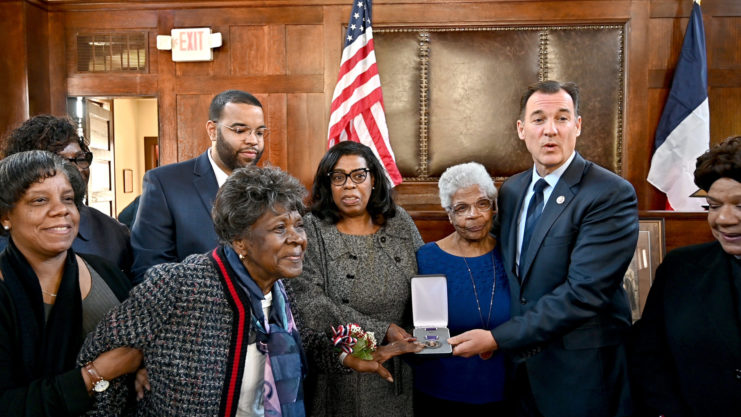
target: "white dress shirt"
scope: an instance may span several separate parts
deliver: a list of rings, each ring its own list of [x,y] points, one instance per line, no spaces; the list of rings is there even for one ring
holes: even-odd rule
[[[210,148],[208,152],[208,158],[214,172],[217,182],[219,188],[224,184],[227,179],[229,175],[218,166],[214,160],[211,155],[213,148]]]
[[[516,256],[515,260],[518,268],[525,226],[528,207],[533,194],[534,184],[541,178],[538,174],[535,165],[532,172],[532,178],[530,183],[521,208],[518,219],[517,234]],[[544,210],[555,187],[562,175],[572,162],[577,152],[572,152],[571,156],[567,159],[565,163],[555,170],[543,178],[548,184],[543,191],[543,202],[544,200],[543,210]]]

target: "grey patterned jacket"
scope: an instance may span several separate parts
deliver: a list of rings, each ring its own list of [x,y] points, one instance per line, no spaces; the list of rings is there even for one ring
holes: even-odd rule
[[[231,277],[221,274],[217,268],[212,253],[188,256],[182,263],[157,265],[149,270],[145,281],[133,289],[125,303],[110,311],[86,340],[77,359],[80,364],[88,362],[101,353],[119,346],[131,346],[142,350],[152,390],[134,406],[136,416],[221,416],[230,400],[236,407],[240,392],[241,376],[245,366],[245,354],[235,356],[237,335],[241,333],[242,353],[246,352],[250,320],[247,296]],[[96,405],[88,415],[105,416],[125,415],[131,413],[133,405],[125,378],[118,378],[106,392],[95,395]],[[336,354],[327,349],[326,336],[300,330],[303,324],[292,306],[295,321],[302,335],[302,342],[310,360],[324,362],[319,366],[339,372],[344,372],[336,358]],[[230,389],[227,384],[236,373],[236,389]],[[240,303],[247,313],[240,318],[236,307]],[[292,295],[287,287],[289,303],[293,304]],[[322,349],[313,348],[318,343]]]
[[[340,233],[335,225],[308,214],[304,216],[304,226],[307,234],[308,244],[302,275],[289,281],[297,301],[292,305],[302,318],[306,327],[320,333],[331,333],[330,326],[357,322],[364,330],[374,332],[377,340],[380,344],[390,324],[394,323],[409,330],[411,326],[411,279],[417,272],[415,252],[424,242],[408,212],[397,206],[397,212],[375,235],[355,236]],[[313,392],[312,398],[307,398],[307,411],[309,415],[399,416],[411,415],[411,369],[396,359],[385,364],[393,374],[395,384],[390,384],[374,374],[357,374],[341,375],[310,367],[310,372],[314,372],[313,386],[306,387]]]

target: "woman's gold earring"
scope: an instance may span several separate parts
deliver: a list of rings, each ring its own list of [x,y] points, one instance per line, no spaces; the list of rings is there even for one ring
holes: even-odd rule
[[[245,256],[243,254],[239,253],[238,255],[240,260],[244,260],[245,258]]]
[[[9,231],[10,230],[10,226],[8,225],[3,225],[3,227],[5,231]]]

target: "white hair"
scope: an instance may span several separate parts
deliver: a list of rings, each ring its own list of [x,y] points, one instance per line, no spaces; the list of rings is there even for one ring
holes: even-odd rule
[[[452,166],[446,169],[438,181],[439,195],[442,207],[446,209],[450,209],[452,196],[460,189],[469,187],[475,185],[479,186],[480,189],[490,200],[495,201],[497,196],[497,191],[492,179],[482,164],[474,162],[470,162]]]

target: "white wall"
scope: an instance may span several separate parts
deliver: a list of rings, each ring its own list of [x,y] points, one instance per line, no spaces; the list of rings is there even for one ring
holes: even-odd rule
[[[142,190],[142,180],[144,173],[144,136],[158,136],[157,100],[152,98],[118,98],[113,100],[113,109],[115,148],[115,154],[116,208],[117,214],[139,195]],[[133,173],[133,192],[124,194],[123,169],[131,169]]]

